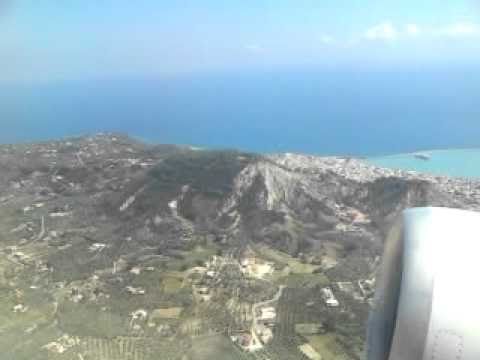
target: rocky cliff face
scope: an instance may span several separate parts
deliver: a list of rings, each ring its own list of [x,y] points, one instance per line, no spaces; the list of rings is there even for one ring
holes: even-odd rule
[[[478,209],[480,189],[477,182],[416,174],[376,168],[354,159],[286,154],[263,156],[233,151],[208,151],[172,146],[147,146],[123,136],[109,134],[40,144],[6,145],[1,148],[1,165],[0,202],[3,209],[4,236],[14,241],[30,241],[38,237],[63,243],[48,236],[48,231],[63,233],[80,229],[96,229],[95,236],[89,234],[91,242],[111,243],[104,255],[113,257],[168,256],[172,249],[183,249],[194,239],[207,236],[226,246],[242,247],[250,243],[265,243],[293,255],[309,256],[309,261],[323,262],[334,244],[337,260],[346,259],[351,263],[371,263],[381,252],[383,237],[390,224],[404,207],[433,205]],[[9,232],[23,224],[22,231]],[[20,211],[23,216],[12,216]]]
[[[178,233],[188,234],[184,240],[199,233],[208,233],[223,241],[226,245],[245,246],[249,243],[264,243],[295,256],[305,256],[316,263],[329,262],[326,258],[329,249],[334,245],[337,255],[335,261],[347,264],[355,264],[365,272],[382,250],[383,239],[391,224],[404,208],[422,206],[453,206],[467,208],[475,207],[476,202],[466,201],[472,188],[472,182],[378,169],[354,159],[317,157],[288,154],[268,156],[261,156],[237,152],[183,151],[170,155],[141,175],[141,179],[133,183],[129,191],[114,195],[125,201],[129,194],[138,193],[136,201],[121,214],[128,220],[127,224],[151,228],[153,242],[157,244],[169,238],[178,246]]]

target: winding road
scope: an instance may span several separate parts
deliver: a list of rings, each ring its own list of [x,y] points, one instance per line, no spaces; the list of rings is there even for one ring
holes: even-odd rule
[[[261,344],[260,340],[258,338],[257,333],[256,331],[258,326],[257,317],[257,310],[258,308],[267,306],[278,301],[282,295],[283,291],[286,287],[285,285],[280,285],[278,290],[277,292],[272,299],[261,302],[255,303],[252,307],[252,315],[253,321],[251,330],[251,334],[254,339],[256,344]]]

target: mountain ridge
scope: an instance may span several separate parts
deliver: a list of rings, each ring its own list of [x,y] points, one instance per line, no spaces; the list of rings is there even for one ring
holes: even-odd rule
[[[34,320],[18,318],[15,313],[0,314],[7,324],[11,336],[19,336],[27,326],[45,326],[49,331],[34,331],[27,355],[9,349],[12,359],[46,359],[50,354],[38,348],[66,334],[83,339],[117,339],[121,336],[148,344],[142,359],[155,359],[156,348],[170,349],[164,341],[180,341],[188,355],[199,334],[231,334],[232,329],[258,332],[256,321],[241,314],[256,308],[255,303],[268,302],[276,292],[281,295],[274,303],[279,313],[273,332],[274,341],[263,348],[272,359],[288,359],[275,353],[279,349],[295,358],[302,358],[296,347],[308,342],[308,337],[295,330],[295,325],[314,322],[317,329],[325,327],[349,359],[362,359],[363,333],[371,294],[362,287],[347,294],[343,284],[353,289],[359,281],[374,281],[385,237],[391,225],[404,208],[419,206],[447,206],[480,211],[480,182],[378,168],[354,158],[285,154],[261,155],[232,150],[221,151],[201,150],[171,145],[147,145],[120,134],[100,134],[35,144],[0,145],[0,286],[8,296],[2,300],[5,309],[24,309]],[[147,323],[130,319],[131,314],[141,310],[153,314],[159,308],[182,309],[179,314],[151,329]],[[253,259],[263,264],[274,264],[271,274],[252,278],[238,272],[244,262]],[[342,305],[342,312],[327,307],[321,302],[326,286],[332,288]],[[216,269],[196,280],[190,278],[196,269]],[[68,353],[73,356],[87,354],[79,342]],[[185,357],[170,355],[172,359],[198,359],[194,353]],[[197,293],[199,284],[208,289],[208,295]],[[8,335],[0,345],[0,349],[7,349]],[[79,321],[76,314],[82,314],[89,321]],[[192,321],[199,324],[199,330],[192,330]],[[316,303],[313,311],[307,304]]]

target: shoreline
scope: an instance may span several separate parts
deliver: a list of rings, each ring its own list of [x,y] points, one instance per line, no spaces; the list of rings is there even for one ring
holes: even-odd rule
[[[337,155],[326,155],[284,151],[286,152],[250,152],[256,154],[269,158],[296,156],[308,158],[329,159],[335,159],[336,162],[363,163],[368,167],[374,167],[379,169],[383,169],[387,176],[394,174],[399,177],[411,176],[430,179],[435,178],[442,177],[467,181],[480,181],[480,168],[477,174],[473,174],[467,171],[465,172],[454,173],[449,172],[449,166],[436,168],[430,168],[438,165],[438,155],[451,154],[455,155],[465,153],[473,153],[478,152],[480,164],[480,148],[453,148],[451,149],[442,149],[393,154],[383,156]],[[33,140],[28,142],[0,143],[0,148],[7,148],[45,146],[69,142],[73,142],[84,139],[109,138],[118,138],[119,140],[137,144],[146,148],[164,145],[170,145],[193,150],[201,149],[216,151],[228,150],[225,148],[212,148],[181,144],[168,144],[153,142],[143,138],[123,132],[113,132],[98,132],[61,137],[38,141]],[[415,158],[415,154],[428,153],[432,157],[427,161]],[[388,164],[389,161],[393,161],[408,162],[408,164]],[[242,148],[236,150],[245,151]]]

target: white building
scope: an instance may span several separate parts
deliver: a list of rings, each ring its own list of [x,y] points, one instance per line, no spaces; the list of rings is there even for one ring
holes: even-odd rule
[[[270,321],[275,320],[276,316],[276,311],[274,307],[265,307],[260,309],[260,315],[258,319],[260,321]]]
[[[337,307],[339,306],[339,302],[338,301],[335,297],[332,290],[328,287],[321,289],[322,296],[327,306],[332,307]]]

